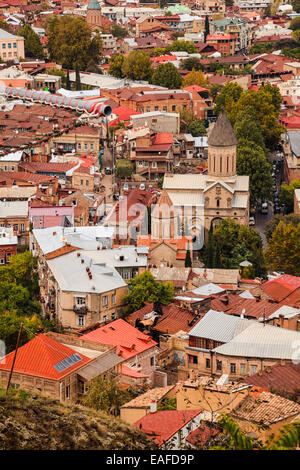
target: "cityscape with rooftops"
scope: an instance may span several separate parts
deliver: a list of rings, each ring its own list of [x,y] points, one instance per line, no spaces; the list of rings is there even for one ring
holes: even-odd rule
[[[0,450],[101,450],[100,463],[139,467],[144,462],[159,464],[198,464],[205,450],[300,450],[300,0],[78,0],[2,0],[0,8]]]

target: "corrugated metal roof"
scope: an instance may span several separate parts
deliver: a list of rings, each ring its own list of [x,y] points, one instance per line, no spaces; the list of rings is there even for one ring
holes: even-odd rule
[[[205,338],[221,342],[226,343],[230,341],[234,338],[235,334],[240,333],[240,331],[248,327],[252,322],[248,320],[224,314],[223,312],[218,312],[214,310],[209,310],[202,319],[198,322],[194,328],[190,330],[189,335],[194,336],[201,338]]]
[[[224,344],[214,349],[216,353],[232,356],[255,357],[261,358],[278,359],[300,360],[299,350],[297,354],[297,343],[299,346],[300,340],[300,333],[296,331],[280,328],[268,325],[264,325],[257,322],[248,321],[250,325],[239,334],[235,336],[226,344]]]
[[[121,363],[124,359],[113,352],[109,352],[109,353],[102,356],[88,365],[88,366],[81,369],[78,374],[79,375],[86,380],[89,381],[98,376],[110,370],[117,365]]]

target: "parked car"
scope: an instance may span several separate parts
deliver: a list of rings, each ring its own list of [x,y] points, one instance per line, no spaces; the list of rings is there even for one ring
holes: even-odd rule
[[[112,171],[110,167],[106,167],[105,170],[105,174],[108,175],[112,174]]]
[[[255,226],[255,219],[252,215],[249,219],[249,226]]]
[[[262,203],[260,211],[263,214],[268,214],[268,204],[269,203],[265,202],[263,203]]]
[[[274,214],[277,214],[281,212],[281,210],[280,206],[276,204],[274,207]]]
[[[140,190],[145,190],[146,188],[145,184],[143,183],[141,183],[139,187]]]
[[[129,186],[128,183],[124,183],[123,188],[124,191],[128,191],[129,190]]]
[[[120,197],[120,195],[118,194],[113,194],[113,199],[114,201],[118,201]]]

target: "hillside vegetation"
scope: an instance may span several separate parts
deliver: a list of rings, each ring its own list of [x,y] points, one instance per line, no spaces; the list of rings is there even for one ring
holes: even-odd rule
[[[156,445],[137,429],[110,415],[78,405],[65,405],[56,400],[46,398],[40,395],[26,392],[21,390],[10,390],[7,397],[4,390],[0,390],[0,450],[108,450],[136,450],[155,449]]]

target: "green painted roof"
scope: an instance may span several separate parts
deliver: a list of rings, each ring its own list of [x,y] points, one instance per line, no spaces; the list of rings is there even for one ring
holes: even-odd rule
[[[87,8],[89,10],[101,10],[101,8],[97,0],[90,0],[89,4]]]

